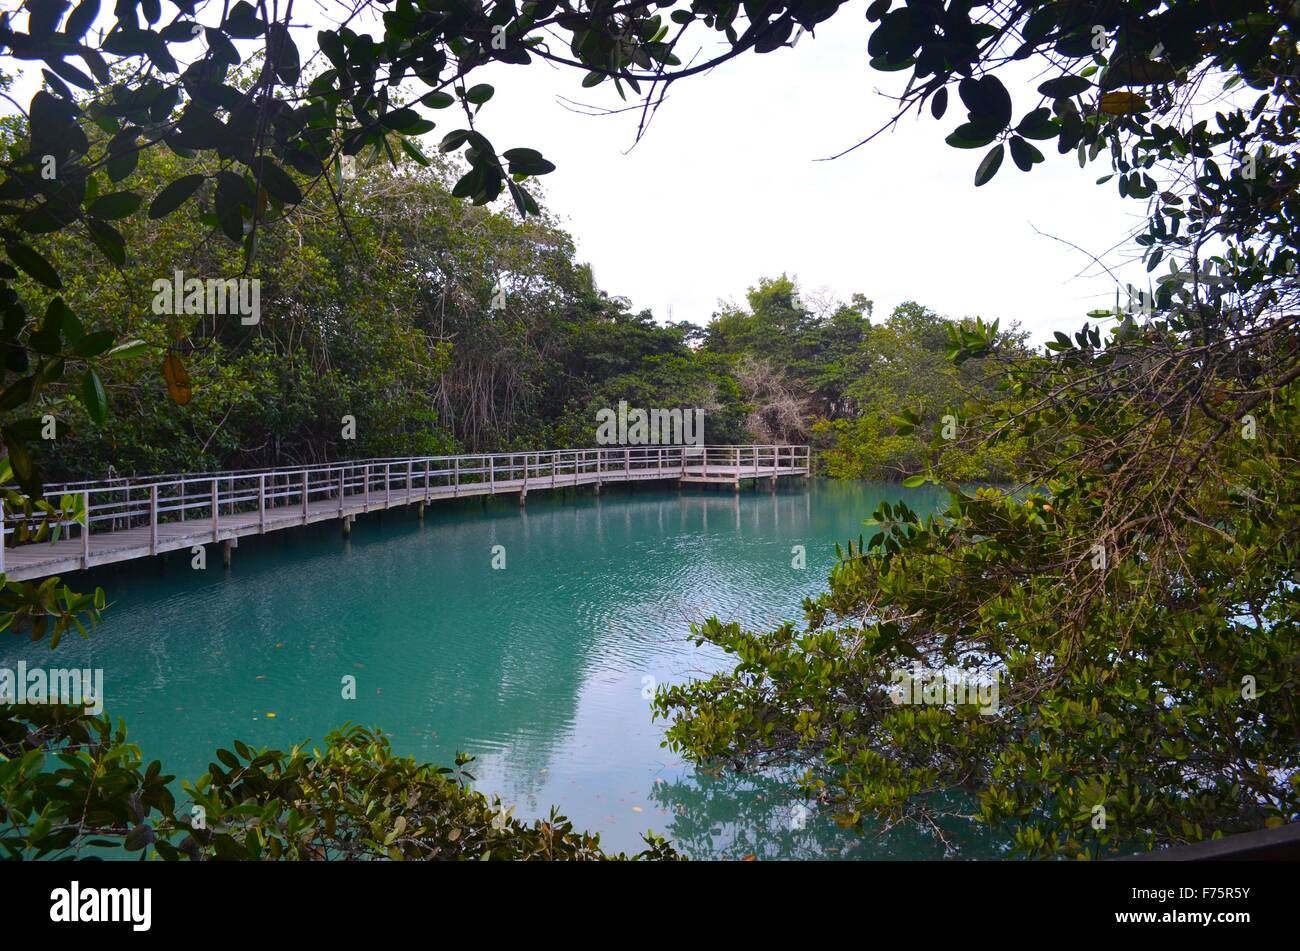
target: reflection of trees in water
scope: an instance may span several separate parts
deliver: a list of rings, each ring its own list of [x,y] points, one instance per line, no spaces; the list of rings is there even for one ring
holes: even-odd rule
[[[716,776],[702,773],[655,785],[652,794],[659,808],[667,809],[672,819],[665,833],[675,848],[692,858],[741,859],[751,855],[758,859],[943,859],[947,853],[938,833],[911,823],[886,829],[882,824],[865,820],[863,830],[839,827],[828,808],[803,799],[789,776],[740,774],[728,771]],[[961,841],[963,857],[997,857],[996,846],[983,828],[968,819],[952,816],[939,823],[944,838]]]

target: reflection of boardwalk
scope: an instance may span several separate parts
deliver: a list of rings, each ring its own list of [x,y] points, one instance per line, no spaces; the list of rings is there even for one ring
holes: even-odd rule
[[[809,474],[808,446],[654,446],[369,460],[309,467],[235,471],[71,483],[47,487],[46,498],[56,506],[69,496],[79,498],[87,514],[88,531],[81,522],[68,520],[61,540],[0,548],[0,568],[9,580],[24,580],[216,542],[226,542],[226,557],[239,538],[339,518],[347,531],[355,514],[415,504],[422,515],[425,503],[462,497],[518,493],[521,505],[529,492],[583,485],[671,479],[682,483],[720,483],[739,487],[741,481]],[[19,516],[0,512],[6,544]]]

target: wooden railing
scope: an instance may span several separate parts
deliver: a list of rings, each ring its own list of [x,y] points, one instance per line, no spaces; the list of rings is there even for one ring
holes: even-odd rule
[[[149,527],[151,548],[156,548],[158,525],[176,522],[208,523],[216,540],[224,517],[256,512],[258,525],[264,530],[269,512],[281,523],[287,510],[319,516],[325,501],[337,506],[339,515],[397,504],[474,494],[535,490],[572,484],[690,476],[743,478],[807,472],[810,451],[808,446],[678,446],[627,447],[371,459],[306,466],[177,474],[49,484],[43,496],[57,508],[69,494],[80,499],[86,517],[62,521],[66,534],[76,531],[81,538],[88,564],[91,535]],[[21,515],[7,514],[0,507],[0,523],[7,541]],[[4,571],[3,551],[0,547],[0,571]]]

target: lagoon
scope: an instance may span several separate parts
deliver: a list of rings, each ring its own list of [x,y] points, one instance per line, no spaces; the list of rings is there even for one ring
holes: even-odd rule
[[[606,849],[636,851],[646,828],[665,835],[692,858],[938,858],[943,848],[926,836],[902,830],[883,837],[847,831],[800,799],[780,776],[709,776],[660,746],[665,724],[653,721],[648,698],[654,686],[712,673],[729,663],[721,651],[691,642],[690,624],[712,615],[762,628],[801,618],[801,600],[824,589],[837,545],[856,539],[879,501],[904,499],[916,510],[933,511],[944,501],[941,489],[812,479],[783,484],[774,492],[633,487],[531,495],[523,509],[513,497],[431,504],[422,522],[410,508],[359,518],[348,540],[330,523],[243,540],[228,571],[211,552],[205,570],[193,570],[187,553],[68,576],[74,586],[102,585],[111,600],[104,621],[87,642],[70,635],[57,650],[9,639],[0,651],[0,664],[104,668],[106,712],[127,721],[131,740],[175,775],[193,780],[204,772],[216,748],[239,738],[253,746],[287,747],[350,722],[382,726],[399,752],[448,765],[461,749],[472,755],[477,787],[514,807],[516,817],[540,817],[556,805],[577,827],[600,833]],[[794,568],[796,545],[805,546],[806,568]],[[344,699],[346,677],[355,677],[355,699]]]

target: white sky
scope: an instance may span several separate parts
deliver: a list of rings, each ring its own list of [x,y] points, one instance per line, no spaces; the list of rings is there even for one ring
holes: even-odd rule
[[[1059,156],[1052,142],[1039,143],[1048,160],[1026,175],[1007,157],[994,180],[977,189],[972,180],[983,150],[953,150],[942,139],[966,117],[955,95],[943,120],[910,116],[875,141],[834,162],[818,161],[859,141],[891,117],[893,103],[880,92],[901,90],[904,73],[884,74],[868,69],[865,50],[871,26],[854,7],[846,7],[813,37],[804,35],[794,48],[744,57],[676,85],[641,142],[631,149],[638,114],[592,117],[569,111],[557,97],[608,107],[622,105],[611,85],[581,90],[580,73],[541,64],[481,71],[498,90],[477,124],[499,150],[524,145],[541,150],[559,169],[544,178],[549,206],[561,214],[602,288],[653,310],[657,318],[706,322],[721,297],[739,301],[760,276],[796,275],[804,291],[828,290],[844,299],[857,290],[874,300],[877,319],[910,298],[946,315],[1019,320],[1039,341],[1057,329],[1077,329],[1090,308],[1114,306],[1116,284],[1082,252],[1034,231],[1061,237],[1112,264],[1132,254],[1105,255],[1140,218],[1144,204],[1118,198],[1113,181],[1098,187],[1096,179],[1110,170],[1102,159],[1081,170],[1074,156]],[[1039,103],[1028,81],[1022,91],[1011,86],[1018,116]],[[1145,269],[1139,263],[1116,272],[1145,288]],[[455,127],[450,110],[430,113],[441,133]]]
[[[706,323],[721,298],[738,301],[761,276],[793,275],[805,292],[863,293],[873,300],[878,320],[903,300],[916,300],[943,314],[1019,320],[1039,342],[1057,329],[1076,329],[1090,308],[1114,306],[1116,281],[1091,263],[1086,250],[1115,266],[1131,249],[1107,254],[1139,220],[1143,204],[1119,199],[1113,183],[1093,184],[1110,169],[1103,160],[1080,169],[1073,156],[1057,156],[1053,142],[1039,143],[1048,161],[1022,174],[1008,157],[994,180],[977,190],[972,178],[984,150],[951,149],[942,140],[965,116],[955,94],[943,120],[911,116],[865,147],[832,162],[818,161],[857,142],[892,116],[892,102],[882,92],[901,90],[906,73],[880,74],[867,67],[866,44],[872,28],[856,5],[847,5],[814,36],[761,57],[752,53],[676,85],[641,142],[632,148],[638,113],[593,117],[569,110],[559,97],[605,107],[623,106],[610,84],[584,91],[580,72],[535,60],[525,67],[496,64],[477,70],[470,82],[490,81],[498,91],[477,122],[499,151],[523,145],[538,149],[559,168],[541,180],[546,201],[574,236],[580,258],[591,263],[601,289],[652,310],[657,318]],[[1039,103],[1028,71],[1021,87],[1009,82],[1018,115]],[[424,111],[439,124],[428,145],[464,123],[457,110]],[[40,78],[37,65],[16,86],[15,97],[26,103]],[[315,46],[313,26],[293,31],[305,58]],[[1147,286],[1140,264],[1116,271],[1123,281]],[[1067,239],[1082,251],[1035,232]],[[322,22],[316,9],[296,8]]]

